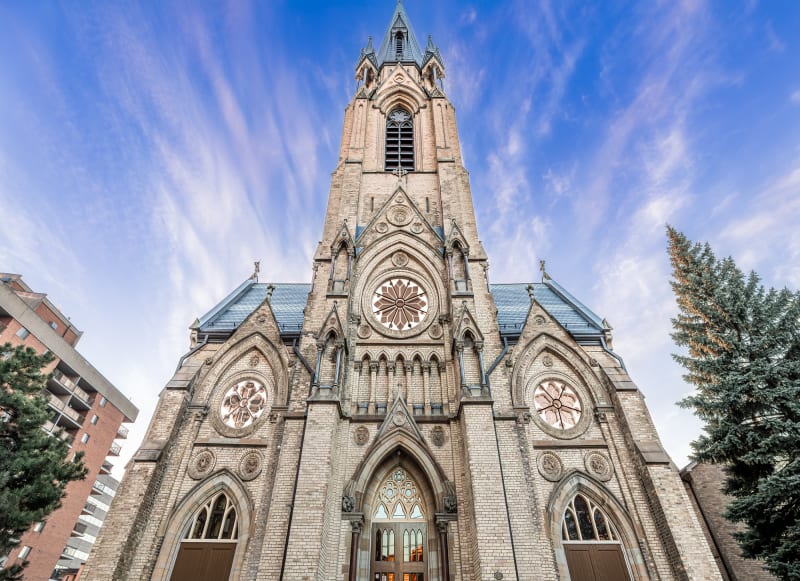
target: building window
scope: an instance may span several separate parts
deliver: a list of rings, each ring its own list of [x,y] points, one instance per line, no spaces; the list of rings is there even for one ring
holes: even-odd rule
[[[415,170],[414,151],[413,123],[410,113],[401,107],[392,111],[387,118],[386,131],[385,158],[385,170],[390,171],[400,170],[411,171]]]
[[[53,330],[57,330],[58,326],[58,325],[55,321],[51,321],[49,324],[49,325]]]
[[[235,507],[224,492],[218,494],[203,506],[195,516],[184,539],[203,539],[236,540],[238,536],[238,530],[237,515]]]
[[[107,399],[105,397],[101,397],[100,404],[101,407],[105,407],[107,403]]]
[[[81,438],[81,443],[86,444],[89,440],[90,436],[86,433],[85,432]]]
[[[31,547],[29,546],[23,546],[20,551],[18,555],[19,559],[26,559],[29,555],[31,551]]]
[[[581,419],[582,409],[580,400],[575,390],[565,383],[557,380],[548,380],[537,386],[534,392],[534,399],[536,410],[541,419],[552,427],[563,430],[575,427]]]
[[[23,340],[27,338],[30,334],[30,332],[24,327],[22,327],[17,331],[16,336]]]
[[[99,417],[95,414],[94,414],[91,419],[90,422],[92,425],[96,425],[98,423]]]
[[[395,37],[396,59],[399,61],[403,59],[403,43],[404,39],[401,31],[398,31]]]
[[[39,521],[35,523],[34,524],[32,529],[34,533],[39,533],[44,529],[45,523],[44,521]]]

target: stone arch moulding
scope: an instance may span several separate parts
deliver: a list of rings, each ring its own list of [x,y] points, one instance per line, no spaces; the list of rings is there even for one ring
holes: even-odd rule
[[[213,401],[220,390],[224,388],[221,381],[226,375],[231,367],[243,357],[248,355],[252,351],[256,351],[266,359],[273,375],[268,382],[274,390],[273,397],[273,405],[287,405],[288,397],[288,358],[283,350],[275,347],[272,341],[260,332],[257,331],[233,343],[224,346],[215,357],[215,361],[211,370],[203,381],[208,387],[209,394],[208,401]]]
[[[644,534],[631,519],[623,503],[605,486],[601,482],[589,475],[573,469],[553,488],[547,507],[547,532],[555,549],[555,557],[560,578],[569,578],[565,554],[561,537],[561,521],[567,505],[576,494],[582,494],[601,507],[612,520],[621,539],[626,560],[635,581],[650,579],[638,539],[644,539]]]
[[[168,581],[180,547],[180,543],[193,516],[206,502],[218,493],[224,491],[236,505],[239,530],[237,547],[231,571],[230,580],[238,580],[240,576],[252,525],[253,507],[250,497],[241,481],[226,468],[213,474],[190,490],[162,522],[157,535],[162,538],[161,547],[150,581]]]
[[[433,493],[433,502],[436,512],[444,512],[444,498],[450,490],[444,471],[426,448],[424,444],[403,430],[395,430],[384,438],[374,442],[356,469],[345,491],[356,499],[356,511],[363,511],[363,504],[368,487],[385,463],[390,462],[393,456],[405,454],[412,459],[424,476]]]
[[[407,109],[415,121],[418,114],[423,106],[424,95],[420,92],[413,91],[404,85],[395,85],[386,93],[378,98],[376,106],[384,116],[387,116],[391,111],[397,107],[401,107]]]
[[[534,361],[548,351],[554,357],[563,362],[582,384],[582,386],[590,396],[589,405],[594,406],[607,399],[599,390],[600,381],[596,376],[589,365],[576,350],[559,339],[546,333],[542,333],[528,343],[520,352],[520,356],[515,358],[511,379],[512,400],[514,406],[526,407],[525,391],[527,386],[526,375]],[[591,408],[587,411],[591,414]]]

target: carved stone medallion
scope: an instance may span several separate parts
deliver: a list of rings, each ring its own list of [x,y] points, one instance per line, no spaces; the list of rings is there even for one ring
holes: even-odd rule
[[[260,453],[255,451],[252,451],[245,454],[240,461],[239,466],[239,475],[242,480],[247,481],[255,479],[260,473],[262,469],[262,457]]]
[[[380,222],[376,224],[375,229],[378,233],[382,234],[387,232],[388,230],[388,226],[389,225],[384,222]]]
[[[208,449],[203,449],[198,452],[190,462],[188,469],[188,474],[192,479],[199,480],[206,477],[214,468],[216,460],[214,453]]]
[[[410,228],[413,233],[415,234],[419,234],[423,232],[424,228],[423,224],[420,222],[414,222]]]
[[[611,479],[613,472],[613,468],[611,463],[605,455],[599,452],[589,452],[585,457],[584,461],[587,472],[599,480],[604,482]]]
[[[554,452],[542,452],[537,459],[537,467],[541,475],[548,481],[555,482],[561,479],[563,472],[563,466],[559,457]]]
[[[444,429],[440,426],[436,426],[431,433],[431,440],[434,445],[438,447],[442,447],[445,443],[446,437]]]
[[[434,339],[438,339],[442,337],[443,333],[443,328],[439,323],[435,323],[430,326],[429,333],[430,337]]]
[[[394,208],[388,213],[387,218],[389,222],[396,226],[403,226],[407,224],[411,221],[412,217],[411,212],[407,208],[400,206]]]
[[[394,199],[394,203],[397,204],[405,204],[406,200],[404,196],[401,194],[397,194]]]
[[[259,357],[256,355],[255,355],[250,359],[250,363],[249,361],[251,367],[255,367],[259,365],[260,361]]]
[[[359,338],[364,339],[368,338],[372,335],[372,330],[370,326],[366,324],[361,324],[358,328],[357,333]]]
[[[401,267],[405,267],[409,262],[409,257],[405,252],[401,251],[396,251],[392,256],[392,263],[396,266]]]
[[[397,426],[403,426],[406,422],[406,416],[403,412],[399,410],[393,414],[392,418],[392,422]]]
[[[366,444],[369,440],[369,430],[364,426],[360,426],[354,431],[353,436],[354,443],[358,445],[362,446]]]
[[[538,315],[534,317],[534,322],[537,326],[541,326],[545,324],[545,319],[542,315]]]
[[[553,359],[550,355],[546,355],[542,358],[542,362],[544,366],[548,367],[552,367],[553,365]]]

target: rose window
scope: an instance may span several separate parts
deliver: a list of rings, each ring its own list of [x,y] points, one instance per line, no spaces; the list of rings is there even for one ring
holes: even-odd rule
[[[220,413],[223,422],[228,426],[234,428],[244,428],[252,424],[263,412],[267,403],[267,393],[265,387],[259,383],[251,380],[246,380],[238,383],[230,388],[225,394],[222,401]]]
[[[415,282],[404,278],[393,278],[382,283],[373,295],[372,306],[374,315],[382,325],[391,330],[410,330],[422,322],[427,314],[428,306],[428,300],[427,295],[423,288]]]
[[[542,419],[551,426],[560,429],[568,429],[577,425],[581,417],[582,409],[580,400],[574,389],[565,383],[554,380],[548,380],[537,386],[534,392],[534,401],[537,412]]]

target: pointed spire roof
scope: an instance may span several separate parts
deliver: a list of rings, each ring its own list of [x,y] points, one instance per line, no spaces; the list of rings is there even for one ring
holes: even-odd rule
[[[423,63],[423,55],[415,36],[401,0],[398,0],[395,10],[377,55],[378,64],[379,68],[384,62],[414,61],[420,68]],[[396,37],[398,32],[403,33],[402,53],[398,59]]]

